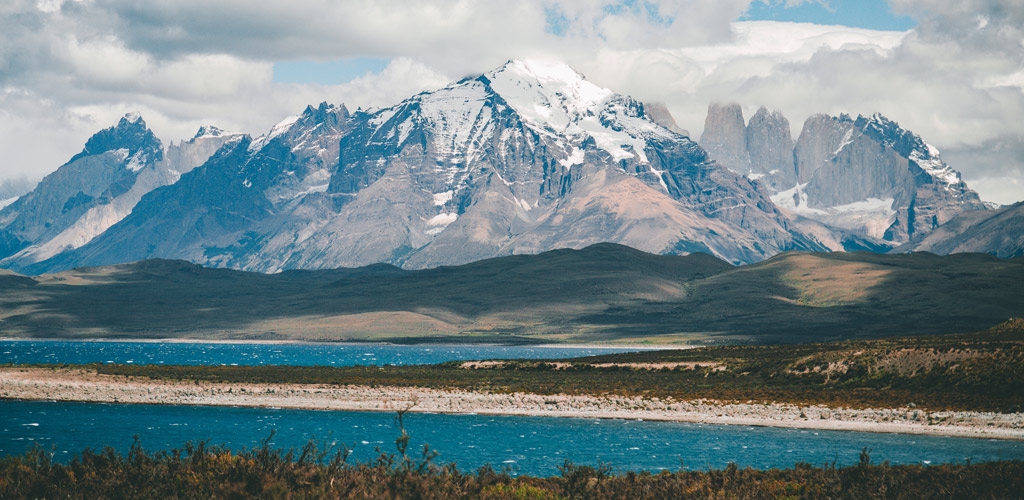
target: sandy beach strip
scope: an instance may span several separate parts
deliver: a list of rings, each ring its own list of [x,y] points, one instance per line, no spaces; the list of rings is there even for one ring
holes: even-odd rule
[[[412,387],[298,384],[256,384],[153,380],[147,378],[103,375],[77,368],[44,368],[0,367],[0,399],[140,404],[201,405],[388,412],[404,411],[457,414],[477,414],[669,421],[714,424],[891,433],[903,433],[998,439],[1024,440],[1024,413],[1007,413],[960,411],[928,411],[912,408],[870,409],[832,408],[820,405],[802,406],[789,404],[727,403],[710,400],[682,401],[635,397],[482,393],[457,390],[443,390]]]

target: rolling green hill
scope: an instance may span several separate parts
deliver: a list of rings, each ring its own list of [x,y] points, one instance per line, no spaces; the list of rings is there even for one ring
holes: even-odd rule
[[[929,254],[891,255],[786,253],[755,265],[735,267],[707,255],[656,256],[614,244],[600,244],[581,250],[557,250],[537,255],[494,258],[461,266],[409,271],[386,265],[322,271],[290,271],[272,275],[200,267],[186,262],[157,260],[29,277],[7,273],[0,275],[0,336],[62,338],[177,338],[525,342],[578,341],[675,343],[698,342],[802,342],[980,330],[1024,314],[1024,295],[1017,290],[1024,279],[1024,259],[1002,260],[984,255],[962,254],[941,257]]]

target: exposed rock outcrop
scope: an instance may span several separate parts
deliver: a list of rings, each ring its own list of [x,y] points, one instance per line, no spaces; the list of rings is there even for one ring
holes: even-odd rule
[[[751,164],[747,146],[746,126],[741,106],[735,103],[711,103],[708,107],[708,111],[703,130],[699,143],[708,153],[710,157],[727,168],[742,175],[748,174],[751,170]]]

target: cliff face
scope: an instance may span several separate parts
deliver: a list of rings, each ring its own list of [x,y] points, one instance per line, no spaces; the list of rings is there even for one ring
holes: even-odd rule
[[[710,103],[702,134],[699,143],[719,164],[737,173],[744,175],[750,173],[751,166],[750,159],[747,149],[746,130],[742,109],[739,104],[733,103],[726,104]]]
[[[928,145],[918,136],[879,114],[865,117],[814,115],[807,119],[795,144],[792,140],[788,120],[780,113],[761,107],[744,127],[742,109],[736,104],[712,104],[709,108],[705,131],[701,140],[711,156],[730,169],[755,181],[772,195],[773,200],[779,207],[803,217],[815,220],[845,231],[847,240],[851,232],[868,240],[878,240],[876,248],[901,244],[918,234],[928,232],[962,212],[986,209],[978,196],[963,183],[958,174],[942,161],[937,150]]]
[[[977,194],[966,186],[959,174],[942,161],[937,150],[927,144],[918,136],[878,113],[869,117],[860,116],[855,120],[844,114],[838,117],[814,116],[808,119],[797,143],[794,155],[800,183],[792,189],[778,193],[773,197],[779,204],[812,218],[896,244],[902,244],[918,234],[927,233],[960,213],[987,209]]]
[[[853,130],[853,123],[847,115],[842,115],[837,119],[821,113],[810,117],[805,121],[799,137],[794,146],[793,157],[797,174],[797,184],[802,184],[808,182],[817,170],[839,152],[845,143],[851,139]]]
[[[789,121],[778,111],[770,111],[762,106],[751,118],[745,130],[745,135],[751,174],[763,176],[764,182],[774,190],[787,189],[797,184],[797,174],[793,156],[794,146]]]

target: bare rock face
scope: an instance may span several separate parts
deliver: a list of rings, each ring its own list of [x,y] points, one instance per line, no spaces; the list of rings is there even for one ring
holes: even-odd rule
[[[752,180],[765,187],[771,192],[787,189],[795,184],[796,175],[793,157],[793,142],[788,120],[778,111],[770,111],[762,107],[752,116],[749,123],[745,124],[741,107],[737,104],[726,104],[712,103],[709,108],[701,143],[711,157],[731,170]]]
[[[751,175],[760,179],[775,191],[796,185],[796,172],[793,154],[794,145],[788,120],[778,111],[769,111],[762,106],[751,118],[746,128],[745,135],[750,165]]]
[[[742,175],[747,175],[752,169],[747,147],[746,127],[741,106],[735,103],[710,103],[704,127],[699,143],[707,152],[709,156],[725,167]]]
[[[680,127],[665,104],[660,102],[645,102],[644,105],[645,116],[646,116],[655,123],[675,133],[688,137],[690,136],[690,132]]]
[[[127,217],[85,246],[34,266],[30,273],[158,257],[184,259],[211,266],[270,272],[287,269],[349,267],[384,262],[412,269],[464,263],[495,256],[588,246],[598,242],[620,243],[653,253],[708,253],[733,263],[754,262],[787,249],[824,249],[789,226],[788,220],[750,180],[720,167],[694,141],[651,120],[649,108],[630,98],[593,85],[566,65],[512,60],[496,70],[412,97],[392,107],[354,112],[324,104],[280,123],[260,138],[236,137],[229,141],[203,165],[181,176],[179,181],[148,194]]]
[[[795,145],[793,156],[797,173],[797,184],[807,183],[817,170],[828,161],[832,159],[852,137],[853,129],[853,122],[848,115],[842,115],[837,119],[824,114],[818,114],[807,118]]]
[[[778,192],[771,198],[780,206],[809,218],[901,245],[919,234],[927,233],[960,213],[987,209],[976,193],[968,188],[958,173],[942,161],[937,150],[925,143],[920,137],[881,115],[877,114],[868,117],[860,116],[855,120],[846,115],[835,117],[817,115],[808,119],[795,148],[799,184],[791,189]]]

